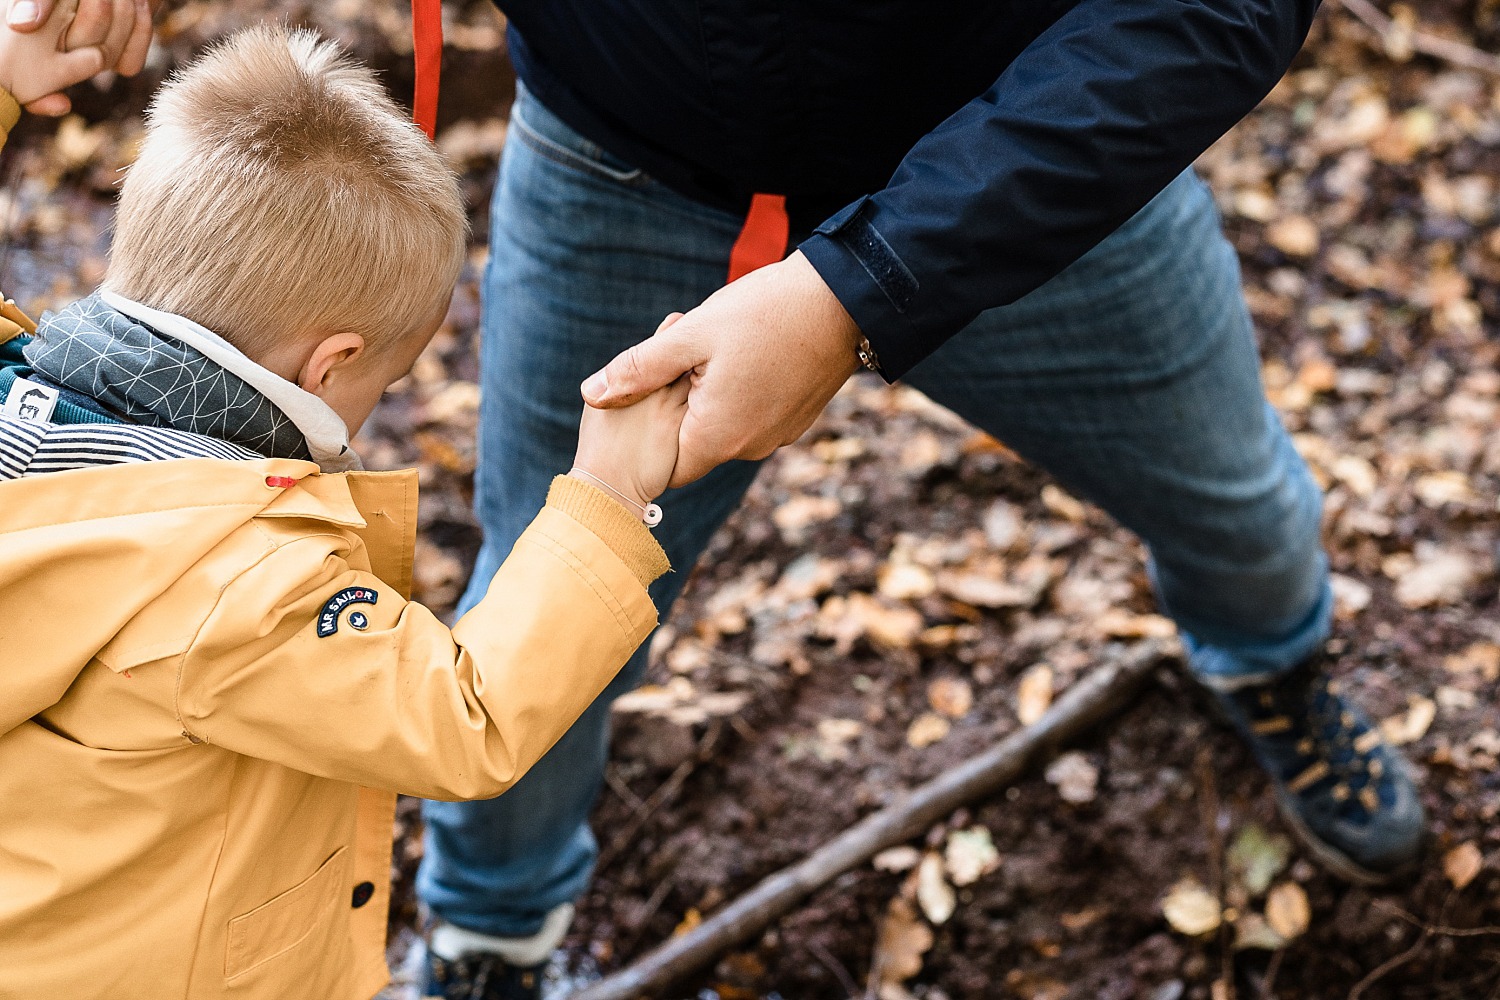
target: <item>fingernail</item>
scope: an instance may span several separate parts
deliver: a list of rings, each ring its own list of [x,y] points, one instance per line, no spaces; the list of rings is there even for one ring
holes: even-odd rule
[[[18,0],[10,6],[7,18],[7,24],[14,26],[22,26],[32,24],[37,18],[38,11],[37,4],[32,0]]]
[[[608,390],[608,383],[604,371],[593,373],[582,385],[582,392],[585,398],[592,401],[602,399]]]

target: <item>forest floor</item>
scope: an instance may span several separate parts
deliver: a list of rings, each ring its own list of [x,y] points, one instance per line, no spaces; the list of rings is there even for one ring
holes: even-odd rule
[[[1493,50],[1500,38],[1496,4],[1400,5],[1384,46],[1341,5],[1328,4],[1295,68],[1264,104],[1201,160],[1237,249],[1262,342],[1266,388],[1328,494],[1325,536],[1338,590],[1335,672],[1411,757],[1431,819],[1431,844],[1419,872],[1389,889],[1354,889],[1330,877],[1287,840],[1265,780],[1177,671],[1165,669],[1137,703],[1053,763],[827,887],[757,940],[671,995],[729,1000],[857,996],[959,998],[1477,998],[1500,996],[1500,623],[1497,616],[1500,353],[1500,77],[1410,53],[1413,29]],[[650,686],[619,704],[614,760],[596,814],[603,859],[567,943],[576,964],[611,971],[816,847],[900,791],[948,769],[1014,730],[1091,667],[1105,642],[1171,632],[1154,610],[1138,542],[991,439],[909,390],[856,378],[803,440],[769,460],[741,510],[719,533],[654,647]],[[192,2],[172,4],[148,75],[82,95],[79,118],[23,126],[5,154],[0,283],[33,313],[89,291],[102,274],[115,170],[129,160],[151,84],[208,38],[262,15],[315,23],[385,69],[398,97],[410,92],[401,3]],[[477,389],[478,278],[485,248],[478,243],[443,331],[411,376],[392,391],[359,443],[371,467],[418,466],[423,483],[416,597],[450,613],[479,543],[470,510]],[[479,238],[511,91],[498,16],[471,0],[451,26],[441,146],[463,172]],[[415,804],[404,803],[396,834],[396,953],[417,919],[409,885],[421,848]]]

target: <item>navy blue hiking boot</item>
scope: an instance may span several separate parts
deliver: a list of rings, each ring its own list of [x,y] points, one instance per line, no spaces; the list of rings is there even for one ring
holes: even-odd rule
[[[1281,815],[1313,857],[1335,874],[1354,883],[1376,885],[1403,873],[1418,857],[1425,826],[1425,815],[1404,758],[1328,676],[1324,659],[1318,655],[1281,677],[1231,688],[1224,683],[1200,680],[1272,778]]]

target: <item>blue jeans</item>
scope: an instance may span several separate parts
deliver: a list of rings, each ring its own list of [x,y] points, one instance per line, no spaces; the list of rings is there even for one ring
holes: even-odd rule
[[[986,312],[908,375],[907,382],[998,438],[1143,537],[1160,601],[1188,638],[1194,671],[1217,676],[1275,675],[1310,655],[1328,634],[1331,600],[1319,534],[1321,495],[1263,394],[1253,330],[1241,295],[1237,262],[1204,185],[1189,171],[1099,247],[1022,301]],[[483,391],[476,506],[486,537],[463,607],[477,602],[503,558],[544,501],[551,477],[568,469],[575,449],[582,379],[653,330],[666,313],[694,306],[723,284],[741,219],[685,199],[581,137],[523,91],[516,105],[492,207],[482,346]],[[646,659],[644,647],[550,753],[506,795],[490,801],[426,804],[427,845],[416,886],[434,913],[467,929],[503,936],[530,936],[551,909],[583,893],[598,851],[587,821],[606,766],[611,701],[640,682]],[[756,473],[755,463],[733,462],[661,500],[670,515],[656,532],[677,571],[657,582],[651,593],[665,615],[710,537],[735,508]]]

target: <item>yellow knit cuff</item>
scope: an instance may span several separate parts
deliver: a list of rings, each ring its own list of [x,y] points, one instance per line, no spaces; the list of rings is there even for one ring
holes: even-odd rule
[[[3,88],[0,88],[0,145],[4,145],[4,139],[19,121],[21,114],[21,108],[13,96]]]
[[[671,568],[665,552],[639,517],[607,493],[573,477],[561,475],[553,479],[546,505],[566,514],[592,531],[618,554],[645,587]]]

